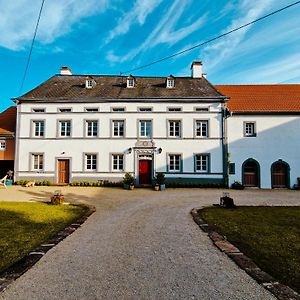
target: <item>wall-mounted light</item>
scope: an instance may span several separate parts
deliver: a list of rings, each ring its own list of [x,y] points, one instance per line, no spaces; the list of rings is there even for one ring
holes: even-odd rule
[[[158,154],[161,154],[162,152],[162,148],[158,148],[157,152],[158,150]]]
[[[132,147],[128,148],[127,152],[128,150],[128,154],[131,154],[132,152],[132,148],[130,148]]]
[[[63,154],[61,155],[65,154],[64,150],[61,154]]]

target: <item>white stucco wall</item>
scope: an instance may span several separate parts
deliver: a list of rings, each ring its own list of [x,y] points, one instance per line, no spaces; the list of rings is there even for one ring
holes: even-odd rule
[[[167,172],[167,153],[182,154],[183,166],[182,174],[169,174],[168,177],[197,178],[222,178],[223,166],[222,160],[221,103],[155,103],[150,100],[146,103],[95,103],[57,104],[53,103],[43,104],[22,103],[18,105],[18,144],[17,157],[15,166],[16,178],[47,178],[57,181],[57,158],[69,158],[71,165],[70,180],[84,179],[121,179],[125,173],[111,172],[111,153],[125,153],[125,172],[137,172],[136,155],[134,149],[130,155],[127,150],[134,147],[138,139],[138,119],[152,120],[153,128],[153,140],[157,148],[162,148],[162,154],[154,153],[154,171]],[[195,153],[210,153],[210,174],[194,174],[194,157]],[[194,119],[209,120],[209,138],[194,138]],[[182,139],[167,138],[167,123],[169,119],[176,120],[181,120],[182,128]],[[111,137],[111,120],[124,119],[126,125],[125,138],[117,138]],[[84,153],[96,153],[98,157],[97,172],[84,172]],[[72,120],[72,132],[70,138],[58,138],[58,120]],[[99,120],[99,136],[95,138],[85,137],[85,120]],[[31,165],[31,153],[44,153],[44,172],[33,172]],[[32,120],[45,120],[45,136],[41,138],[32,137]],[[126,112],[112,112],[111,107],[126,107]],[[167,107],[181,107],[183,112],[168,112]],[[138,107],[152,107],[153,112],[139,112]],[[194,107],[209,107],[209,112],[196,112]],[[72,108],[72,113],[59,113],[57,108]],[[45,108],[46,113],[33,113],[31,108]],[[100,112],[85,112],[85,108],[99,108]]]
[[[250,158],[254,159],[260,164],[261,182],[260,184],[261,188],[271,188],[271,164],[281,159],[290,165],[290,187],[297,183],[297,177],[300,177],[300,157],[299,153],[300,143],[300,120],[299,116],[285,115],[234,115],[227,119],[228,128],[229,158],[230,162],[235,163],[235,175],[229,175],[229,183],[231,184],[235,181],[242,181],[242,165],[244,161]],[[243,125],[245,121],[256,122],[256,137],[244,137],[243,130]]]

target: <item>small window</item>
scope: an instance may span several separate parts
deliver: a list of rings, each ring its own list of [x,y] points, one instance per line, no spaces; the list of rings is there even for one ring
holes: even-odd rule
[[[235,163],[229,163],[229,174],[235,174]]]
[[[31,110],[35,113],[44,113],[45,111],[45,109],[43,108],[35,108]]]
[[[180,138],[181,136],[181,121],[177,120],[170,120],[169,122],[168,120],[169,126],[169,137]]]
[[[89,137],[97,137],[98,135],[98,121],[96,120],[90,120],[86,121],[86,135]]]
[[[72,112],[72,109],[70,108],[59,108],[59,112],[64,113],[68,112]]]
[[[44,121],[33,121],[34,131],[34,136],[37,137],[43,137],[44,135]]]
[[[195,171],[198,172],[209,172],[209,155],[207,154],[198,154],[196,155],[195,156]]]
[[[207,107],[195,107],[195,111],[198,112],[208,112],[209,110],[209,108]]]
[[[125,107],[113,107],[111,110],[114,112],[124,112],[125,111]]]
[[[138,109],[140,110],[138,111],[143,112],[152,112],[152,108],[150,107],[142,107]]]
[[[133,88],[135,84],[134,79],[135,78],[131,78],[131,77],[127,79],[127,88]]]
[[[93,169],[93,171],[97,170],[97,155],[95,154],[85,154],[85,162],[86,170],[92,171]]]
[[[59,127],[60,127],[59,129],[60,137],[70,137],[71,135],[71,121],[59,121]]]
[[[85,108],[85,111],[88,112],[99,112],[99,108]]]
[[[112,167],[113,171],[124,171],[124,155],[122,154],[113,154],[112,157]]]
[[[112,123],[113,128],[112,129],[112,133],[113,137],[124,137],[125,131],[125,121],[123,120],[113,120]]]
[[[196,120],[195,123],[195,136],[198,137],[208,137],[208,121],[206,120]]]
[[[256,133],[255,122],[244,122],[244,136],[247,137],[255,137],[256,135]]]
[[[33,170],[38,171],[43,170],[44,159],[43,154],[32,154],[32,160],[33,164],[32,166]]]
[[[150,120],[140,120],[139,123],[139,133],[140,137],[147,138],[151,138],[152,136],[152,121]]]
[[[95,83],[96,82],[92,79],[87,79],[86,82],[86,88],[88,89],[92,89],[94,87]]]
[[[181,112],[182,110],[182,108],[180,107],[169,107],[168,110],[170,112]]]
[[[0,141],[0,151],[5,151],[6,149],[6,141]]]
[[[168,160],[169,171],[174,172],[180,172],[182,168],[182,164],[181,155],[179,154],[170,154],[168,158],[169,162]]]
[[[174,79],[167,79],[167,88],[174,88]]]

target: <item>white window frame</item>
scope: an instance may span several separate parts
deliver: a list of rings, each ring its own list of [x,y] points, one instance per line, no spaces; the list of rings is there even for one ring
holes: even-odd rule
[[[135,84],[135,82],[133,78],[128,78],[127,81],[127,88],[134,88]]]
[[[168,107],[167,110],[169,112],[182,112],[182,107]]]
[[[5,140],[1,140],[0,143],[0,151],[5,151],[6,149],[6,141]]]
[[[32,121],[33,125],[32,124],[33,128],[33,135],[31,136],[36,137],[40,137],[40,138],[44,137],[45,133],[45,121],[43,120],[34,120]],[[43,130],[40,129],[44,128],[43,129]],[[42,124],[44,125],[41,125]]]
[[[171,138],[181,138],[182,134],[182,121],[180,120],[168,120],[168,137]],[[178,128],[175,127],[178,125]],[[176,132],[177,130],[178,132],[178,133]]]
[[[125,136],[125,120],[121,120],[115,119],[117,120],[112,120],[111,123],[111,136],[114,138],[124,138]],[[123,124],[123,133],[121,136],[120,131],[121,131],[120,128],[121,128],[120,124]],[[115,123],[117,124],[116,129],[117,134],[115,134]]]
[[[32,112],[35,113],[44,113],[45,112],[45,108],[32,108]]]
[[[139,107],[138,110],[140,112],[152,112],[153,110],[153,108],[151,107]]]
[[[256,122],[254,121],[245,121],[244,124],[244,137],[256,137]]]
[[[139,132],[139,137],[144,138],[152,138],[153,136],[153,124],[152,120],[147,120],[148,119],[144,120],[138,120]],[[144,129],[145,133],[143,135],[142,133],[142,125],[143,121],[145,123],[145,131]],[[151,134],[147,134],[147,128],[149,128],[146,124],[149,123],[150,123],[150,133]]]
[[[167,88],[174,88],[175,84],[173,83],[175,83],[174,79],[167,79]]]
[[[44,169],[44,154],[42,153],[31,153],[31,156],[32,164],[31,164],[33,172],[34,171],[43,171]],[[36,163],[35,157],[36,159],[37,157],[37,165]],[[37,166],[37,169],[36,167]]]
[[[94,81],[91,79],[87,79],[86,82],[86,88],[88,89],[92,89],[94,85]]]
[[[61,120],[57,121],[59,122],[59,137],[62,137],[67,138],[72,136],[72,121],[70,120]],[[62,135],[63,123],[67,123],[70,124],[70,131],[69,129],[70,134],[68,136],[67,134],[68,130],[67,129],[67,124],[66,126],[64,135],[63,133]]]
[[[176,172],[180,173],[182,170],[182,154],[170,153],[168,155],[168,160],[167,164],[168,168],[168,172]],[[179,159],[178,163],[177,164],[177,159]],[[177,167],[178,165],[178,169]]]
[[[209,136],[209,120],[205,120],[197,119],[194,122],[194,136],[197,138],[208,138]],[[198,130],[198,123],[200,124],[200,128]],[[204,124],[206,126],[203,128]]]
[[[124,154],[118,153],[114,153],[112,154],[111,155],[111,167],[113,172],[124,172],[125,168],[125,159]],[[122,160],[122,164],[120,163]],[[119,167],[122,166],[122,168]],[[116,169],[115,167],[116,165]]]
[[[85,120],[86,124],[86,133],[85,131],[86,137],[92,138],[94,138],[98,137],[99,131],[99,124],[98,120]],[[89,135],[89,124],[92,123],[91,127],[91,131]],[[96,127],[94,127],[93,123],[96,123]]]
[[[204,153],[197,153],[199,154],[194,154],[194,160],[195,172],[200,173],[208,173],[210,169],[210,154]],[[199,160],[199,164],[198,162]],[[199,169],[198,167],[199,165]],[[205,169],[204,167],[205,165]]]
[[[85,158],[84,156],[85,162],[85,171],[89,171],[93,172],[97,171],[98,163],[98,158],[96,153],[85,153]]]
[[[91,113],[99,112],[99,108],[94,107],[96,108],[91,107],[93,108],[85,108],[85,111]]]

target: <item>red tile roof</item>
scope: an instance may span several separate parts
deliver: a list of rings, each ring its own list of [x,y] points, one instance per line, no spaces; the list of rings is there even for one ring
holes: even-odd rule
[[[264,84],[262,85],[215,85],[218,91],[230,98],[228,102],[228,108],[234,112],[300,112],[300,84],[274,84],[272,85]]]
[[[17,107],[13,106],[5,110],[4,112],[0,113],[0,134],[4,134],[3,135],[7,134],[11,134],[15,132],[16,126],[16,108]]]

